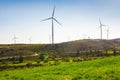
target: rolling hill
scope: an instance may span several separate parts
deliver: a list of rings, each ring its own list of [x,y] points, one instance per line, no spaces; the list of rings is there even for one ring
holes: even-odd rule
[[[84,40],[79,40],[67,42],[55,44],[54,45],[50,44],[16,44],[0,45],[0,57],[13,56],[19,56],[32,55],[36,53],[43,53],[43,52],[47,53],[52,54],[56,53],[56,55],[65,56],[68,54],[75,53],[80,52],[78,53],[85,52],[83,53],[94,51],[92,52],[96,51],[100,51],[113,50],[120,50],[120,39],[105,40],[93,39],[86,39]]]

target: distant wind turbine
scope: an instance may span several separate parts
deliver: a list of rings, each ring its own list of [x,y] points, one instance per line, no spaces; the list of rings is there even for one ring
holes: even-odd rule
[[[55,5],[52,13],[52,16],[46,19],[45,19],[41,21],[52,20],[52,44],[54,44],[54,21],[56,21],[60,26],[61,24],[54,18],[55,8],[56,8]]]
[[[100,31],[100,38],[102,41],[102,26],[108,26],[103,24],[102,24],[100,19],[99,18],[100,27],[99,25]]]
[[[31,45],[32,38],[30,36],[29,41]]]
[[[70,36],[68,36],[68,43],[70,40]]]
[[[14,39],[14,44],[16,44],[16,39],[18,39],[14,34],[13,41]]]

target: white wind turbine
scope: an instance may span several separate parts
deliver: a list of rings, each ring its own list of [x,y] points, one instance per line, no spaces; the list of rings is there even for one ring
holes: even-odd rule
[[[14,39],[14,44],[16,44],[16,39],[18,39],[14,34],[13,41]]]
[[[45,19],[41,21],[52,20],[52,44],[54,44],[54,21],[56,21],[60,26],[61,24],[54,18],[55,8],[56,8],[55,5],[52,13],[52,16],[46,19]]]
[[[102,41],[102,27],[104,26],[108,26],[103,24],[102,24],[100,19],[99,18],[100,27],[99,25],[100,31],[100,38]]]
[[[31,44],[32,38],[30,36],[29,40],[30,45]]]

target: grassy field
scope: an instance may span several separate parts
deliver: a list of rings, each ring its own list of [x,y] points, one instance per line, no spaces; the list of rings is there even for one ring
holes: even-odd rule
[[[91,60],[92,61],[76,62],[62,62],[61,64],[50,66],[44,66],[38,67],[28,68],[13,70],[9,70],[1,71],[0,74],[0,80],[119,80],[120,78],[120,58],[119,56],[117,57],[111,57],[103,59]]]

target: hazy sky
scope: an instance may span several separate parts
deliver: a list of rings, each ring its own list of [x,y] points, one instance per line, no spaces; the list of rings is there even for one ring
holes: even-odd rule
[[[29,43],[29,39],[31,36],[32,42],[33,43],[50,43],[51,29],[51,20],[46,21],[44,22],[40,22],[40,21],[49,17],[51,17],[54,5],[56,5],[55,16],[55,18],[63,25],[61,26],[55,22],[54,21],[55,35],[55,42],[62,42],[66,41],[71,40],[81,39],[90,37],[92,39],[100,38],[99,22],[99,18],[100,18],[102,23],[106,25],[110,28],[109,38],[111,39],[115,38],[119,38],[120,32],[120,0],[0,0],[0,44],[8,43],[12,44],[11,43],[15,42],[13,41],[14,33],[18,39],[17,38],[17,43]],[[103,38],[106,39],[106,31],[107,27],[103,27]]]

